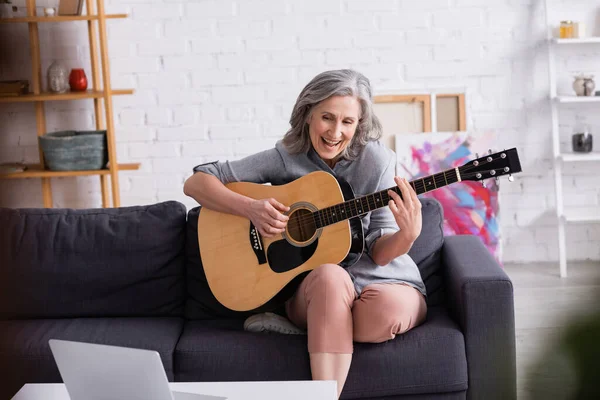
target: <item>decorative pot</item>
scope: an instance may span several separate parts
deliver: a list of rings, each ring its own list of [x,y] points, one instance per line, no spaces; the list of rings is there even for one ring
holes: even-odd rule
[[[593,136],[588,132],[583,133],[577,133],[572,136],[572,146],[574,152],[585,152],[583,153],[591,152],[593,148]]]
[[[66,67],[57,61],[54,61],[50,66],[47,73],[48,91],[58,93],[63,93],[67,92],[69,88],[68,77],[68,71]]]
[[[596,86],[593,75],[577,75],[573,83],[573,88],[577,96],[594,96],[594,90]]]
[[[106,130],[92,131],[62,131],[50,133],[37,137],[43,152],[46,167],[51,170],[58,171],[83,170],[96,170],[105,168],[108,161]]]
[[[72,69],[69,78],[69,84],[72,91],[85,91],[88,85],[87,78],[83,69],[79,68],[80,69]]]

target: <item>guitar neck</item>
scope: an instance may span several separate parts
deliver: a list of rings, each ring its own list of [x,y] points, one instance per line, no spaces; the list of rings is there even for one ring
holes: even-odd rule
[[[394,186],[384,190],[318,210],[313,213],[314,218],[317,228],[321,228],[341,221],[360,216],[374,210],[387,206],[391,198],[388,193],[388,190],[392,190],[402,197],[400,187]],[[458,167],[408,182],[418,195],[424,193],[461,181]]]

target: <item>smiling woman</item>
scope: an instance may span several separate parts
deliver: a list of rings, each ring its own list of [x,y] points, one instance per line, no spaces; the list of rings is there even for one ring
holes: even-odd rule
[[[199,202],[209,216],[212,211],[240,216],[248,219],[256,248],[264,247],[264,254],[272,256],[272,249],[285,244],[284,237],[293,226],[294,208],[301,204],[310,203],[312,192],[319,191],[309,185],[301,189],[306,201],[288,203],[288,197],[273,198],[234,190],[237,182],[270,183],[274,186],[286,185],[316,171],[323,171],[331,175],[342,185],[349,185],[358,194],[375,193],[398,185],[403,198],[391,189],[389,207],[371,208],[361,219],[365,254],[351,265],[338,266],[339,260],[323,256],[324,262],[305,274],[283,306],[285,315],[297,326],[307,332],[312,378],[320,380],[337,380],[339,395],[345,383],[352,358],[354,341],[377,343],[390,340],[422,323],[426,317],[425,286],[416,264],[407,253],[421,231],[421,203],[406,180],[394,176],[396,161],[395,153],[380,143],[381,125],[372,110],[372,94],[369,79],[352,69],[322,72],[309,82],[298,97],[290,119],[291,128],[274,148],[238,160],[203,164],[194,168],[195,173],[185,182],[184,192]],[[280,321],[267,312],[263,318],[254,319],[265,326],[257,328],[252,322],[252,330],[275,330],[282,332]],[[246,279],[240,275],[225,278],[229,280]],[[323,231],[319,240],[325,241],[327,232]],[[244,271],[254,271],[253,266],[244,266]],[[284,258],[285,263],[293,263],[292,257]]]
[[[360,115],[360,105],[358,101],[355,97],[347,96],[333,96],[320,103],[314,108],[310,114],[307,122],[311,141],[313,147],[317,153],[332,169],[342,153],[346,148],[353,138]]]

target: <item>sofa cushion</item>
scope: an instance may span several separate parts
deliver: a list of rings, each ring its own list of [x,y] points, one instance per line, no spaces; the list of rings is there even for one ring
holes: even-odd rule
[[[444,241],[443,224],[444,218],[442,205],[435,199],[431,198],[420,198],[422,206],[422,228],[421,233],[414,243],[408,254],[417,264],[426,287],[427,295],[427,305],[434,306],[443,304],[445,300],[445,295],[441,265],[441,251]]]
[[[441,307],[430,308],[426,323],[390,341],[379,344],[355,344],[353,360],[344,392],[344,398],[369,398],[407,394],[434,393],[461,391],[467,390],[467,371],[464,338],[458,327]],[[307,380],[311,378],[306,335],[285,335],[273,333],[251,333],[243,330],[243,320],[206,320],[202,321],[186,321],[182,335],[175,351],[175,381]]]
[[[185,299],[185,277],[184,254],[186,210],[183,204],[173,201],[151,205],[102,209],[0,209],[0,315],[1,319],[38,318],[150,316],[182,316]]]
[[[155,318],[114,318],[52,319],[0,321],[0,376],[3,382],[0,386],[0,399],[9,399],[26,383],[58,383],[62,381],[47,341],[51,338],[155,350],[159,352],[169,380],[173,381],[173,356],[175,347],[183,328],[183,319],[174,317],[157,317]]]

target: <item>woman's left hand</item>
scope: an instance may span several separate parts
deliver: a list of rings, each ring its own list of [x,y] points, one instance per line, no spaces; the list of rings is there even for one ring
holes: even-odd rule
[[[421,203],[418,198],[416,193],[409,184],[406,179],[396,176],[394,179],[402,194],[402,199],[395,191],[389,190],[388,193],[391,197],[389,205],[400,231],[398,233],[403,239],[408,241],[412,244],[421,233],[422,225]]]

